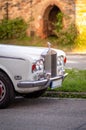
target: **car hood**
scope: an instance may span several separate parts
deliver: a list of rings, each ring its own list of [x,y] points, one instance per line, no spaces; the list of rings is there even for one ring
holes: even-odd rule
[[[9,45],[0,44],[0,56],[9,57],[20,58],[29,59],[30,58],[35,59],[39,59],[41,55],[42,54],[48,51],[49,49],[50,48],[41,47],[37,47],[27,46],[23,46]],[[57,52],[57,56],[63,55],[64,57],[65,55],[64,51],[56,49],[52,49],[55,50]]]

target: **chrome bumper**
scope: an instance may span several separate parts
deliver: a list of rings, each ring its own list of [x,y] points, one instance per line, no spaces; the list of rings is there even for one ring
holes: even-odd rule
[[[65,74],[62,76],[63,75],[60,76],[52,77],[48,79],[46,79],[39,81],[22,81],[17,84],[18,88],[30,88],[39,87],[43,89],[44,88],[45,88],[49,87],[52,81],[63,79],[62,80],[68,75],[67,73]]]

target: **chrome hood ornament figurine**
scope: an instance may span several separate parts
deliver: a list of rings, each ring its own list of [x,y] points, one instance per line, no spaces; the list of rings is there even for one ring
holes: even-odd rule
[[[51,43],[49,42],[47,42],[47,44],[50,50],[51,46]]]

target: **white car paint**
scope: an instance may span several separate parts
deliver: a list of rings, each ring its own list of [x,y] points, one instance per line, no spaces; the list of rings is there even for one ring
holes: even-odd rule
[[[34,61],[35,60],[37,60],[41,58],[41,54],[44,52],[48,51],[49,49],[50,48],[39,47],[35,47],[29,46],[31,47],[24,46],[8,45],[6,45],[0,44],[0,70],[1,68],[4,72],[5,71],[12,81],[16,91],[22,93],[26,93],[30,92],[35,91],[35,88],[23,88],[23,89],[18,87],[17,84],[21,81],[34,81],[33,76],[36,75],[38,75],[36,74],[41,72],[34,73],[34,75],[31,71],[31,68]],[[62,50],[54,49],[57,53],[58,58],[60,56],[66,57],[64,56],[66,56],[64,52]],[[15,80],[14,76],[21,76],[22,78],[23,79]],[[37,89],[39,89],[38,87]]]

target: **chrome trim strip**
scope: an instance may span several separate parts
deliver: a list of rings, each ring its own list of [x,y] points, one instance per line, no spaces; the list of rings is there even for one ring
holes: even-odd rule
[[[17,86],[20,88],[29,88],[41,86],[45,86],[49,80],[47,79],[40,81],[23,81],[18,83]]]
[[[69,74],[67,73],[65,73],[64,76],[64,78]]]
[[[14,57],[4,56],[0,56],[0,58],[11,59],[23,60],[25,61],[25,59],[21,58]]]

